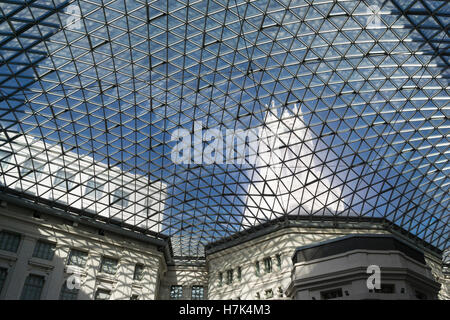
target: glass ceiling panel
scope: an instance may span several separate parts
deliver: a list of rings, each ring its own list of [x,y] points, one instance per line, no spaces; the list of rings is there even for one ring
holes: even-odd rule
[[[37,1],[29,0],[0,2],[0,143],[1,183],[3,190],[33,195],[55,206],[62,204],[96,218],[134,230],[149,231],[170,236],[176,257],[202,257],[204,244],[285,215],[304,215],[348,217],[383,217],[440,249],[449,247],[449,44],[450,4],[446,1],[410,0],[398,1],[220,0],[141,0]]]

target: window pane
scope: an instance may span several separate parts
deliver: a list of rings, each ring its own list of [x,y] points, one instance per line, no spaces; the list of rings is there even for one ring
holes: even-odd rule
[[[272,270],[272,261],[270,257],[264,259],[264,265],[265,271],[266,273],[270,273]]]
[[[66,176],[66,171],[63,167],[56,172],[53,183],[53,186],[63,190],[67,191],[71,189],[73,185],[73,181],[72,181],[67,177]]]
[[[71,249],[67,265],[74,265],[80,267],[85,267],[87,261],[88,253],[74,249]]]
[[[141,264],[136,264],[134,272],[133,280],[137,280],[139,281],[143,279],[144,270],[144,266]]]
[[[55,249],[55,244],[43,241],[37,241],[36,245],[34,250],[33,257],[35,257],[48,260],[52,260],[54,255]]]
[[[116,259],[105,257],[103,257],[102,260],[100,271],[106,273],[111,274],[115,274],[117,270],[117,268],[118,260]]]
[[[6,281],[7,273],[7,269],[5,268],[0,268],[0,292],[1,294],[4,285]]]
[[[42,174],[42,168],[44,164],[40,161],[29,158],[25,162],[21,164],[20,170],[20,174],[21,178],[28,176],[28,179],[33,179],[31,180],[39,181],[40,177]]]
[[[336,289],[320,292],[321,298],[323,300],[333,299],[336,298],[341,297],[343,296],[341,287],[340,289],[339,287],[338,289]]]
[[[233,270],[227,270],[227,284],[232,284],[233,280]]]
[[[7,169],[9,165],[10,160],[12,156],[11,152],[3,150],[0,150],[0,166],[1,170],[0,172],[5,172]],[[0,182],[2,182],[1,180]]]
[[[99,289],[96,291],[95,300],[109,300],[111,295],[111,292],[108,290],[103,289]]]
[[[73,288],[74,289],[69,289],[67,286],[67,284],[65,280],[61,290],[59,299],[62,300],[77,300],[79,289]]]
[[[281,268],[281,255],[279,254],[276,255],[277,264],[278,268]]]
[[[191,299],[194,300],[203,300],[204,296],[204,290],[203,286],[193,286],[192,289]]]
[[[128,205],[128,199],[130,195],[131,194],[127,192],[120,188],[115,190],[113,196],[111,204],[117,205],[118,206],[122,208],[126,208]]]
[[[218,276],[219,278],[219,286],[222,286],[223,282],[223,275],[221,271]]]
[[[13,252],[17,252],[20,242],[20,238],[21,238],[19,234],[17,234],[5,231],[1,231],[3,232],[0,232],[0,249],[3,250]]]
[[[96,181],[95,180],[94,178],[90,178],[92,179],[88,180],[86,185],[85,192],[86,197],[90,199],[98,201],[99,200],[100,200],[103,193],[103,186],[105,185],[102,185]]]
[[[171,286],[170,297],[170,299],[175,300],[182,299],[182,286]]]
[[[42,290],[44,286],[45,280],[43,276],[35,275],[31,274],[26,278],[25,283],[22,292],[21,296],[21,300],[39,300],[41,296]]]

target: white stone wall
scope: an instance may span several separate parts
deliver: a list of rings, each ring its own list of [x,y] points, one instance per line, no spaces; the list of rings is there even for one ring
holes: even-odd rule
[[[287,299],[285,292],[291,281],[291,276],[293,268],[292,257],[297,247],[319,242],[329,239],[340,237],[350,234],[389,234],[389,232],[376,225],[366,229],[302,228],[294,227],[286,228],[216,252],[207,256],[207,265],[209,276],[208,298],[212,300],[219,299]],[[448,293],[448,283],[441,271],[441,263],[438,257],[425,253],[426,262],[430,266],[435,280],[443,284],[439,298],[444,299]],[[265,273],[263,259],[270,256],[273,264],[272,273]],[[233,281],[231,285],[226,284],[226,272],[229,268],[233,270]],[[255,276],[255,261],[260,261],[260,276]],[[242,272],[242,280],[237,282],[236,271],[240,265]],[[282,262],[280,269],[276,264],[276,254],[280,254]],[[273,298],[266,298],[266,290],[272,290]],[[219,271],[223,274],[222,286],[219,285]]]
[[[336,289],[342,289],[342,296],[334,298],[340,300],[352,300],[371,299],[394,300],[399,299],[416,300],[415,290],[425,293],[428,299],[436,299],[436,283],[432,277],[431,268],[420,263],[403,253],[395,250],[380,251],[376,250],[356,249],[350,251],[321,258],[296,263],[293,268],[292,277],[293,282],[289,290],[289,295],[298,300],[321,300],[321,292]],[[371,274],[367,274],[367,266],[376,265],[381,267],[380,280],[380,285],[394,285],[395,287],[392,293],[379,293],[369,290],[366,282]]]
[[[207,300],[208,280],[208,273],[205,266],[199,265],[195,266],[183,265],[176,265],[174,266],[168,266],[166,273],[162,276],[161,281],[161,286],[159,299],[164,300],[170,300],[170,290],[172,285],[181,285],[183,288],[183,299],[187,300],[191,300],[191,294],[193,286],[204,286],[204,299]]]
[[[226,249],[207,256],[207,265],[210,279],[208,293],[208,299],[286,299],[285,292],[291,281],[292,257],[297,247],[330,239],[354,233],[364,234],[373,233],[383,234],[388,232],[382,230],[372,229],[336,229],[302,228],[292,227],[284,229],[275,232]],[[271,256],[273,265],[271,273],[265,273],[263,259]],[[226,272],[229,268],[234,270],[234,277],[232,285],[226,285]],[[242,270],[242,281],[236,281],[236,270],[240,266]],[[260,261],[260,276],[255,275],[255,261]],[[281,269],[276,264],[276,254],[281,254]],[[223,272],[223,285],[219,285],[219,272]],[[266,297],[266,290],[272,290],[273,298]]]
[[[5,230],[21,234],[20,246],[17,253],[0,250],[0,266],[8,269],[7,279],[0,294],[0,299],[19,299],[21,294],[25,279],[30,273],[45,276],[45,285],[40,299],[59,299],[60,292],[68,277],[74,274],[73,267],[67,267],[67,260],[71,248],[78,249],[89,253],[86,265],[83,269],[75,268],[81,280],[81,287],[77,299],[94,299],[96,290],[100,288],[111,290],[111,299],[130,299],[131,295],[136,294],[141,299],[155,299],[158,294],[160,280],[159,275],[165,267],[163,254],[156,250],[155,246],[121,236],[108,233],[104,236],[98,235],[98,229],[78,225],[74,225],[44,214],[39,218],[33,217],[33,211],[7,203],[5,207],[0,205],[0,231]],[[56,244],[56,250],[52,261],[32,257],[35,245],[38,239],[50,241]],[[112,257],[119,260],[117,271],[115,275],[104,274],[99,271],[102,256]],[[145,265],[144,278],[140,281],[133,281],[134,269],[136,262]]]

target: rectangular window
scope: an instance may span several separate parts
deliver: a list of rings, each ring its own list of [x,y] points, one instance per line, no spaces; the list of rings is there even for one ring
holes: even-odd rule
[[[54,243],[46,242],[47,241],[38,240],[36,243],[33,254],[33,257],[35,257],[47,260],[53,260],[54,253],[55,251],[55,247],[56,247]]]
[[[141,281],[143,279],[144,271],[144,265],[140,264],[136,264],[135,267],[134,271],[133,280]]]
[[[97,289],[95,296],[95,300],[109,300],[111,295],[111,291],[110,290],[102,289]]]
[[[1,231],[0,234],[0,250],[3,250],[13,252],[17,252],[20,242],[21,236],[18,234],[6,231]]]
[[[277,265],[278,269],[281,269],[282,264],[281,260],[281,256],[280,254],[276,254]]]
[[[101,199],[103,192],[103,186],[105,186],[98,183],[92,176],[92,178],[88,180],[86,184],[85,193],[86,197],[92,200],[97,201]]]
[[[192,287],[191,298],[193,300],[203,300],[204,298],[204,287],[202,286],[194,286]]]
[[[146,214],[147,218],[150,218],[158,212],[153,208],[152,207],[154,203],[153,199],[149,197],[147,197],[145,201],[145,206]]]
[[[20,177],[23,178],[26,176],[29,176],[29,179],[35,179],[35,181],[39,181],[42,174],[42,168],[44,164],[43,162],[33,159],[29,158],[24,162],[22,163],[19,171],[20,173]]]
[[[258,276],[260,275],[260,266],[259,261],[256,261],[255,264],[255,275]]]
[[[274,298],[273,297],[273,290],[271,289],[267,289],[269,290],[265,290],[265,295],[266,299]]]
[[[65,280],[61,290],[59,298],[59,300],[77,300],[79,289],[73,288],[74,289],[69,289]]]
[[[231,270],[227,270],[227,283],[228,285],[232,284],[233,280],[233,270],[229,269]]]
[[[374,291],[377,293],[380,293],[391,294],[395,293],[395,285],[393,284],[381,284],[380,289],[376,289],[376,287]]]
[[[126,208],[128,205],[128,199],[131,193],[125,191],[121,188],[117,189],[116,189],[113,194],[112,197],[111,205],[116,205],[122,208]]]
[[[343,296],[341,287],[340,289],[339,287],[338,289],[336,289],[320,292],[321,298],[323,300],[334,299]]]
[[[238,267],[237,270],[237,277],[238,281],[241,281],[242,277],[242,271],[241,267]]]
[[[222,286],[223,284],[223,273],[221,272],[220,271],[218,275],[219,281],[219,286]]]
[[[107,273],[113,275],[115,274],[117,270],[118,260],[113,258],[103,257],[102,258],[100,269],[100,273],[101,272]]]
[[[65,191],[69,191],[73,188],[74,182],[70,180],[68,176],[70,174],[66,169],[62,168],[55,173],[53,182],[53,186],[59,189],[61,189]]]
[[[170,295],[170,299],[173,300],[177,300],[182,299],[182,295],[183,289],[182,291],[182,286],[177,285],[173,285],[172,287],[171,285]]]
[[[265,272],[267,273],[271,273],[272,271],[272,259],[269,257],[268,257],[264,259],[264,264]]]
[[[10,160],[12,156],[12,153],[9,151],[4,150],[0,150],[0,163],[1,173],[4,173],[7,169],[9,165]]]
[[[42,276],[31,274],[26,278],[25,283],[22,292],[21,296],[21,300],[40,300],[45,281],[45,278]]]
[[[86,264],[88,256],[88,253],[79,250],[73,249],[71,249],[70,252],[67,265],[68,264],[69,265],[79,266],[78,267],[84,268]]]
[[[420,291],[416,290],[415,291],[415,297],[419,300],[427,300],[427,295],[424,293]]]
[[[6,281],[7,275],[7,271],[9,271],[5,268],[0,268],[0,292],[1,294],[4,285]]]

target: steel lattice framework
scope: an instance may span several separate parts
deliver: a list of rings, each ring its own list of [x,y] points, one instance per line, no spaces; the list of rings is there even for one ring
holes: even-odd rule
[[[64,203],[69,210],[88,198],[88,211],[113,223],[119,220],[124,228],[152,230],[171,237],[174,255],[202,257],[204,245],[252,226],[284,215],[296,215],[385,218],[440,249],[449,248],[449,43],[450,5],[446,1],[410,0],[369,1],[291,0],[91,0],[70,1],[50,0],[10,1],[0,2],[0,67],[1,183],[4,190],[14,190],[24,195],[32,193],[57,205]],[[277,158],[260,155],[256,163],[177,164],[171,158],[173,130],[183,128],[193,132],[196,120],[206,129],[230,130],[264,128],[274,136],[282,151]],[[82,161],[102,164],[89,180],[76,177],[90,167],[81,165]],[[150,196],[152,209],[148,203],[137,209],[137,197],[124,199],[133,192]],[[120,201],[122,208],[114,213],[100,204]],[[71,197],[56,196],[62,185]],[[95,190],[96,197],[83,192],[84,188]],[[150,192],[145,188],[159,182],[159,187]],[[119,197],[111,183],[123,191]],[[130,222],[140,216],[139,224]]]

